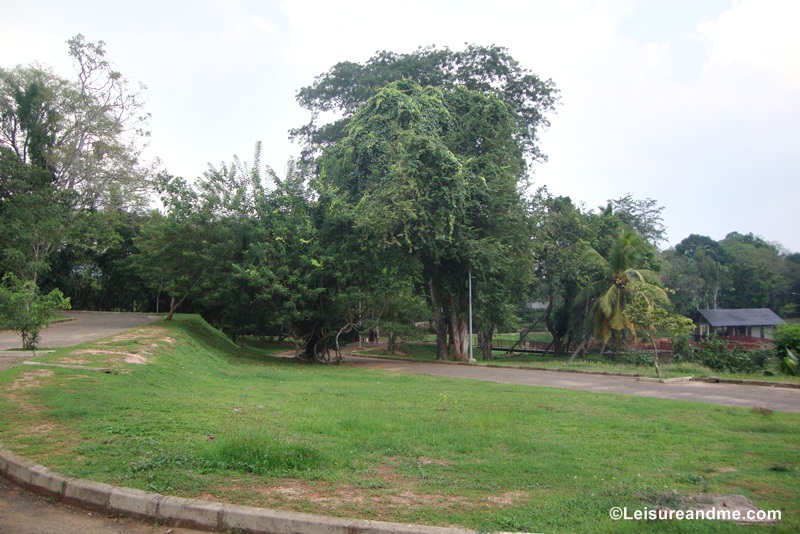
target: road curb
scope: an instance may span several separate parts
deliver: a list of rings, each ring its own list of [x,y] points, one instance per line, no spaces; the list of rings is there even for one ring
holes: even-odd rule
[[[131,488],[112,486],[108,484],[65,476],[0,447],[0,475],[23,488],[68,504],[109,514],[121,514],[139,519],[158,521],[169,526],[215,531],[233,531],[251,534],[478,534],[474,530],[330,517],[168,496]]]
[[[690,377],[681,377],[671,378],[663,379],[665,378],[643,377],[638,377],[636,381],[667,384],[671,383],[686,382],[695,380],[694,377],[688,376]]]

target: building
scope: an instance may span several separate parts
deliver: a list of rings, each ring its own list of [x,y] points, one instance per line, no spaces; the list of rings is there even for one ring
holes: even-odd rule
[[[721,336],[742,336],[769,339],[773,339],[774,327],[785,322],[769,308],[759,308],[757,309],[714,309],[698,310],[693,320],[697,326],[696,337],[700,338],[712,333]]]

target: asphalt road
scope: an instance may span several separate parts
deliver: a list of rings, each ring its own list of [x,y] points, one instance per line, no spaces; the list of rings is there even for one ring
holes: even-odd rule
[[[196,530],[153,525],[127,518],[111,517],[58,503],[22,490],[0,476],[0,533],[17,534],[188,534],[201,534]]]
[[[725,384],[696,381],[662,383],[641,381],[629,377],[533,370],[441,363],[412,362],[361,357],[349,355],[344,358],[344,364],[379,370],[456,378],[474,379],[495,382],[571,389],[631,396],[650,397],[733,406],[764,407],[776,411],[800,413],[800,389]]]
[[[150,314],[115,312],[94,312],[70,311],[66,315],[73,320],[53,323],[41,331],[39,346],[43,348],[51,348],[71,346],[113,335],[160,319],[160,316]],[[7,368],[17,362],[24,360],[31,359],[33,355],[29,352],[9,351],[9,349],[21,348],[21,337],[10,330],[0,330],[0,370]]]

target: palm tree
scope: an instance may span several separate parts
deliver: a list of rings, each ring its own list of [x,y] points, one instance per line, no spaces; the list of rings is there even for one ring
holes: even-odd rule
[[[605,275],[588,287],[583,294],[584,299],[594,298],[591,313],[595,336],[606,344],[613,334],[621,335],[626,329],[635,336],[636,326],[625,316],[624,311],[630,296],[627,290],[630,284],[636,282],[645,283],[656,288],[656,293],[664,293],[659,276],[650,268],[654,251],[654,247],[632,230],[624,229],[611,247],[606,258],[603,258]]]

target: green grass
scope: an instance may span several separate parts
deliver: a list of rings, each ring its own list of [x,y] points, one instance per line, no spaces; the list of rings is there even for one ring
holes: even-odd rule
[[[304,365],[268,356],[274,348],[241,349],[192,316],[142,327],[137,333],[43,356],[41,361],[86,360],[89,367],[103,357],[116,374],[57,368],[15,367],[0,373],[0,441],[7,448],[68,475],[169,494],[332,515],[439,525],[458,525],[483,530],[516,530],[546,532],[740,531],[794,532],[800,530],[800,415],[694,403],[368,371],[348,366]],[[672,523],[612,522],[607,515],[610,507],[679,506],[680,494],[701,492],[746,495],[763,508],[783,510],[783,521],[775,527],[743,527],[725,523]],[[148,363],[134,364],[119,360],[126,354],[140,354]]]

